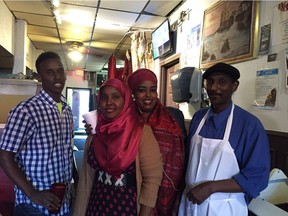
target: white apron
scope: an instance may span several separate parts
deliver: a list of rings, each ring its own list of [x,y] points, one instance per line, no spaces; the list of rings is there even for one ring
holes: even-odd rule
[[[201,121],[194,135],[191,140],[188,167],[186,177],[186,186],[182,196],[179,211],[179,216],[185,215],[194,216],[248,216],[248,211],[244,196],[244,193],[214,193],[200,205],[194,204],[188,200],[187,193],[196,185],[206,181],[214,180],[229,179],[235,174],[239,173],[239,168],[234,151],[229,142],[230,131],[233,119],[234,105],[232,103],[232,109],[227,121],[227,123],[223,140],[217,139],[210,139],[201,137],[199,133],[208,115],[209,109]]]

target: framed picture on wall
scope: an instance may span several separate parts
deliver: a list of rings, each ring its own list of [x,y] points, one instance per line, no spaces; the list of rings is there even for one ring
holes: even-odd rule
[[[204,11],[204,16],[202,34],[202,42],[200,62],[200,67],[204,69],[219,62],[232,63],[248,60],[256,57],[256,47],[258,36],[259,6],[259,1],[235,1],[223,0],[216,3]]]

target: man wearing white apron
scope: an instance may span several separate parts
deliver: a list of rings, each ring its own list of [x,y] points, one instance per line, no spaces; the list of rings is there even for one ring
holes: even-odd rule
[[[262,190],[265,189],[268,184],[270,169],[269,143],[265,130],[260,122],[257,118],[241,108],[233,104],[232,99],[232,94],[238,89],[240,73],[236,68],[224,63],[219,63],[207,69],[203,75],[203,79],[206,79],[206,88],[211,104],[211,108],[202,109],[195,113],[191,122],[189,131],[190,145],[189,158],[186,175],[186,186],[182,196],[179,211],[179,215],[204,216],[248,216],[247,202],[252,198],[257,197]]]

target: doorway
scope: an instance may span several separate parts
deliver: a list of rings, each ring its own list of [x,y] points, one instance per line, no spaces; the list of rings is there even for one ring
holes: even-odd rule
[[[66,96],[68,105],[71,107],[73,115],[74,121],[74,131],[76,132],[80,132],[85,130],[83,119],[82,115],[94,109],[92,98],[92,89],[88,88],[81,88],[67,87],[66,90]]]
[[[173,107],[179,109],[179,104],[174,102],[173,99],[172,92],[171,77],[174,72],[179,69],[180,69],[180,54],[176,54],[160,62],[161,73],[160,76],[160,100],[163,105]]]

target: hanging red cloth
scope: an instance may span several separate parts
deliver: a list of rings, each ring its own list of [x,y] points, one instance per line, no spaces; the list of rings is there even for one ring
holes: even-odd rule
[[[115,78],[120,80],[123,81],[122,78],[123,72],[123,68],[116,68]]]
[[[116,60],[114,55],[111,55],[108,62],[108,79],[112,79],[115,78],[116,72]]]
[[[116,68],[116,59],[114,55],[113,55],[109,58],[108,67],[108,79],[112,79],[114,78],[124,81],[122,82],[126,82],[127,77],[132,73],[132,60],[131,60],[129,52],[127,51],[125,58],[124,68]]]
[[[122,81],[126,82],[127,78],[131,73],[132,75],[132,61],[131,56],[128,50],[126,53],[124,66],[122,78]]]

